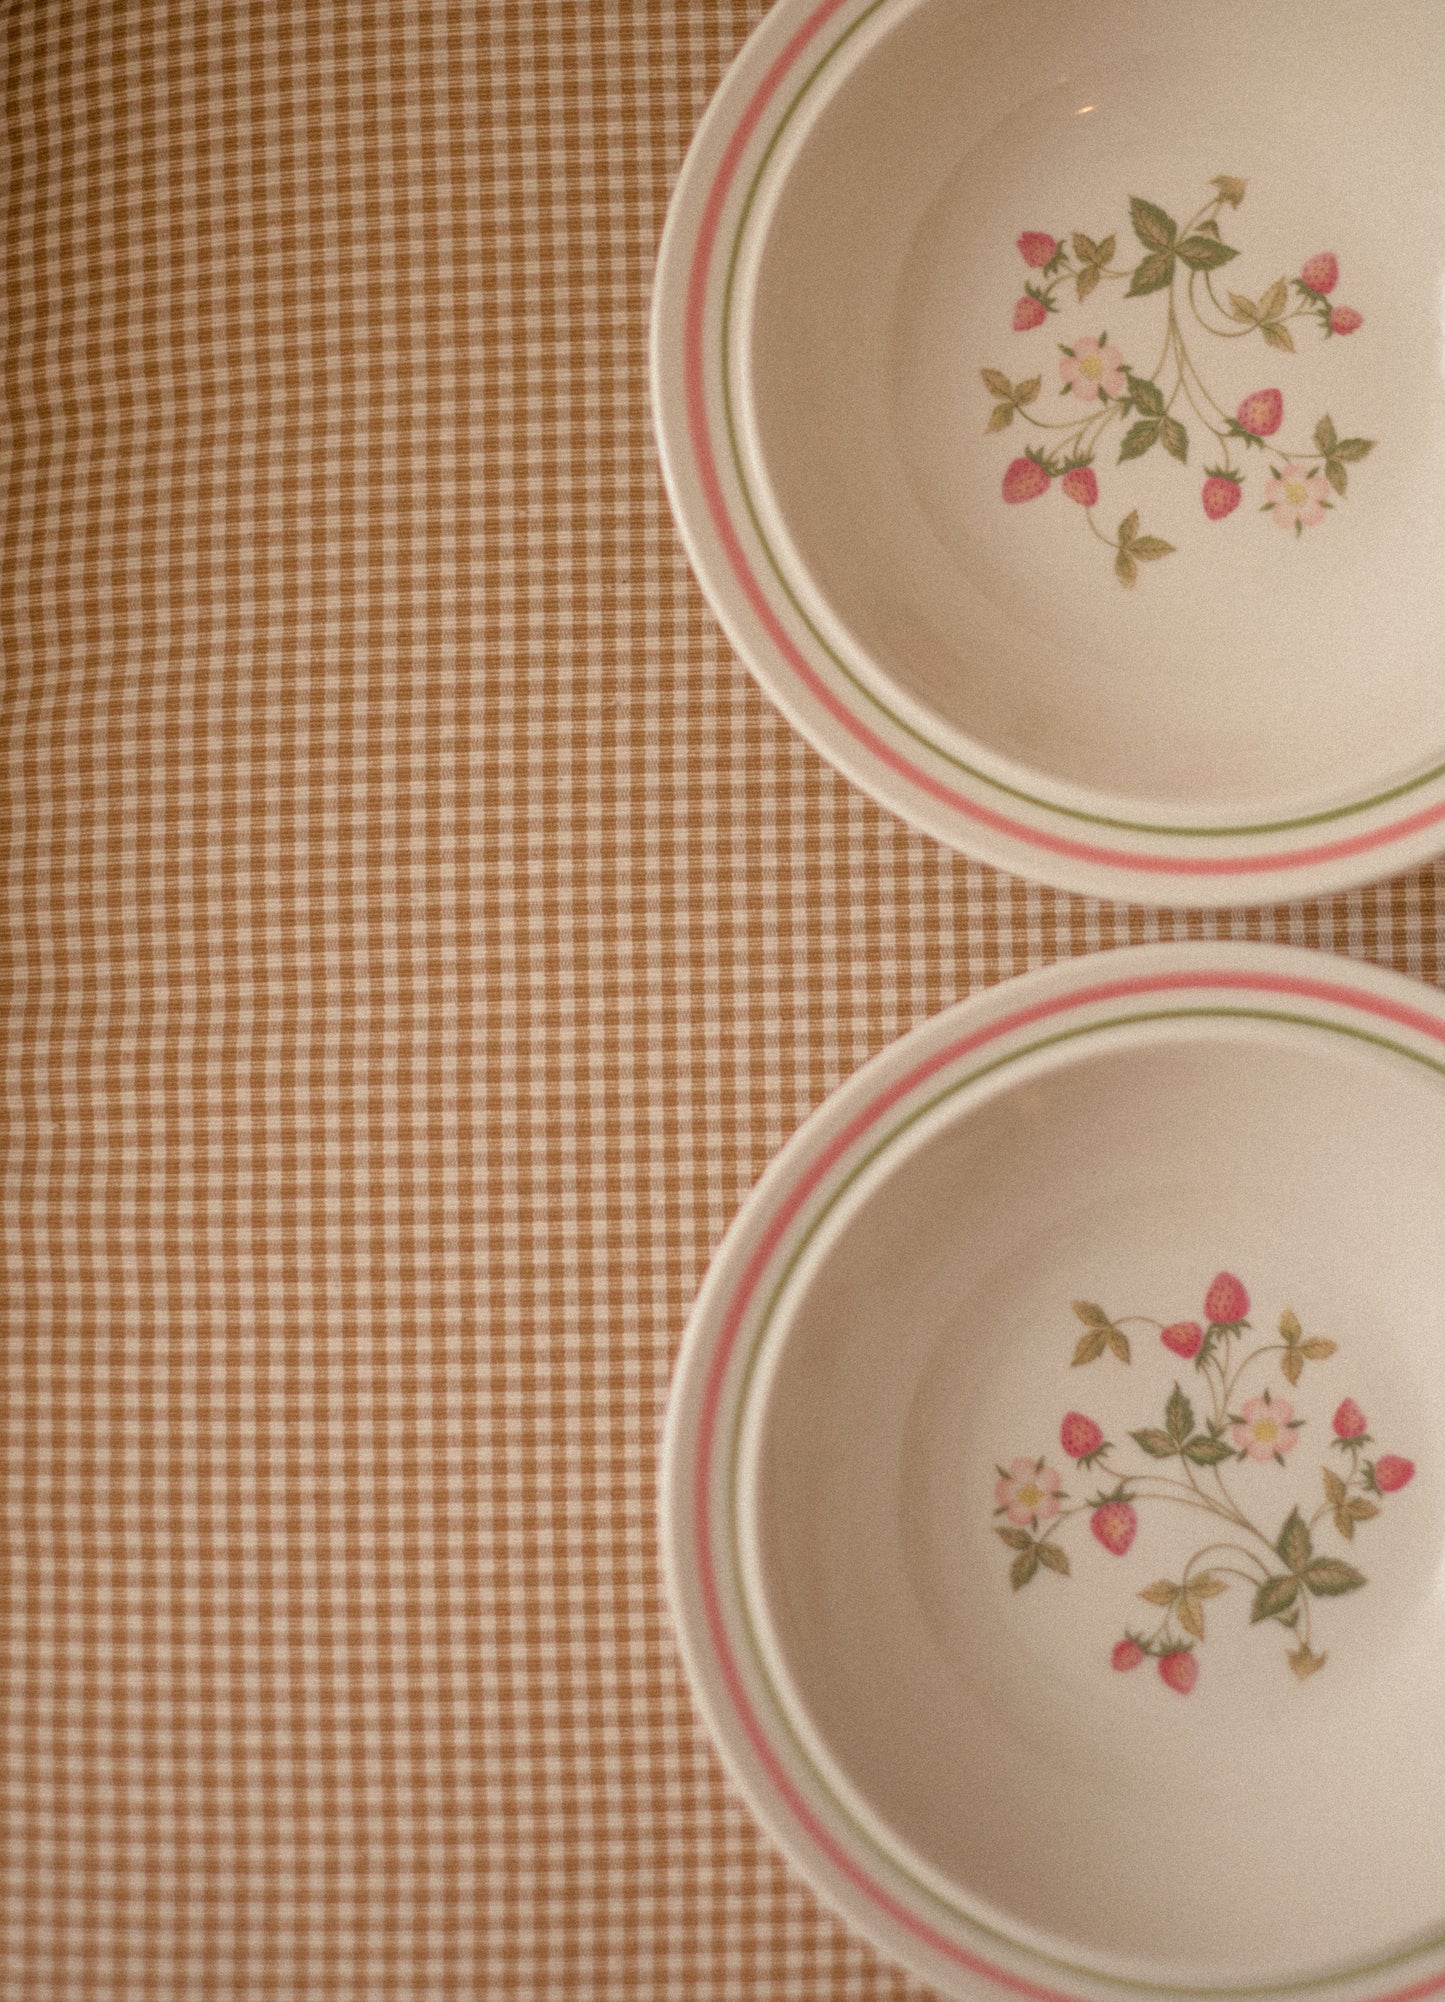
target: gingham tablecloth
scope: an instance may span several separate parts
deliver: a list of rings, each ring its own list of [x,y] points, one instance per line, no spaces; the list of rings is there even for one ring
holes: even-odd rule
[[[655,1448],[680,1327],[712,1246],[767,1156],[844,1074],[912,1023],[968,990],[1059,955],[1182,932],[1293,939],[1437,978],[1445,873],[1262,917],[1147,916],[1030,890],[944,853],[873,810],[780,724],[721,643],[673,537],[649,443],[643,351],[652,254],[684,145],[727,59],[763,10],[752,0],[244,5],[232,0],[22,0],[3,9],[3,710],[4,975],[0,1982],[5,2002],[477,1997],[556,2002],[824,2002],[912,1994],[789,1878],[728,1791],[674,1665],[653,1543]]]

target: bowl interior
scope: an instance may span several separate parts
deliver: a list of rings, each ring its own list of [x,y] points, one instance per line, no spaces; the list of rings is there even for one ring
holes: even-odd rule
[[[789,127],[740,283],[737,319],[739,421],[763,530],[808,615],[881,696],[943,746],[1074,796],[1229,821],[1311,811],[1386,788],[1445,756],[1444,607],[1438,589],[1445,519],[1431,499],[1445,452],[1441,351],[1445,151],[1425,144],[1445,88],[1445,17],[1425,0],[1386,0],[1366,11],[1339,0],[1214,0],[1186,9],[1128,0],[1101,12],[1054,0],[900,2],[876,18],[889,31],[834,60]],[[1123,442],[1148,416],[1097,399],[1128,376],[1060,375],[1081,339],[1156,385],[1177,430],[1121,464]],[[1133,196],[1161,209],[1199,260],[1200,229],[1238,254],[1214,272],[1175,262],[1168,286],[1129,297],[1150,246],[1134,227]],[[1007,502],[1004,472],[1032,446],[1054,464],[1048,491]],[[1123,585],[1113,547],[1129,514],[1168,555],[1140,559]],[[1233,314],[1232,293],[1261,306],[1282,279],[1281,344]],[[1280,415],[1267,436],[1229,432],[1247,397],[1277,390]],[[1242,474],[1239,503],[1225,516],[1206,515],[1204,481],[1219,467]],[[1064,246],[1067,273],[1029,267],[1016,242],[1027,231]],[[1090,450],[1098,504],[1068,497],[1061,467]],[[1015,332],[1011,317],[1027,283],[1050,295],[1044,323]],[[1000,400],[980,371],[1039,391],[988,430]],[[1081,299],[1079,235],[1113,253]],[[1319,420],[1352,445],[1331,483]],[[1342,334],[1326,329],[1339,306],[1364,317]],[[1249,419],[1267,429],[1276,415],[1268,394]],[[1309,296],[1294,280],[1307,268],[1324,291]],[[1216,177],[1247,184],[1237,207]]]
[[[1445,1528],[1438,1476],[1445,1440],[1439,1304],[1445,1297],[1445,1134],[1439,1085],[1403,1062],[1346,1042],[1225,1023],[1161,1026],[1127,1047],[1057,1062],[885,1158],[802,1270],[783,1309],[750,1411],[739,1505],[761,1639],[799,1735],[845,1810],[947,1899],[1068,1964],[1151,1982],[1255,1986],[1379,1962],[1445,1930],[1439,1708],[1445,1688]],[[1285,1450],[1216,1467],[1152,1458],[1131,1434],[1165,1429],[1176,1384],[1207,1432],[1210,1373],[1162,1342],[1159,1324],[1207,1323],[1204,1294],[1225,1267],[1251,1296],[1233,1360],[1262,1347],[1227,1399],[1241,1422],[1284,1412]],[[1170,1687],[1156,1655],[1121,1673],[1111,1659],[1126,1631],[1149,1640],[1167,1610],[1139,1593],[1180,1578],[1190,1562],[1218,1587],[1196,1602],[1195,1687]],[[1065,1500],[1024,1532],[1050,1536],[1069,1562],[1013,1586],[998,1484],[1022,1459],[1058,1473]],[[1259,1584],[1288,1567],[1271,1547],[1296,1506],[1310,1527],[1312,1555],[1351,1565],[1362,1586],[1298,1595],[1310,1625],[1257,1617]],[[1122,1552],[1067,1508],[1114,1490],[1127,1471],[1135,1538]],[[1121,1318],[1131,1354],[1072,1361],[1089,1328],[1074,1300]],[[1102,1465],[1077,1468],[1060,1440],[1067,1413],[1095,1422],[1112,1446]],[[1372,1497],[1354,1470],[1387,1454],[1415,1465],[1415,1479]],[[1347,1540],[1329,1511],[1329,1472],[1366,1505]],[[1364,1446],[1337,1445],[1334,1415],[1350,1398],[1369,1426]],[[1311,1349],[1290,1381],[1280,1323],[1288,1311]],[[1210,1498],[1227,1495],[1246,1528],[1191,1503],[1185,1476]],[[1322,1664],[1302,1678],[1291,1661],[1305,1637]]]

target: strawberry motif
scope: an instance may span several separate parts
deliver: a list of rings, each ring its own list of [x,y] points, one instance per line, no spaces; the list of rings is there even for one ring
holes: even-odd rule
[[[1087,508],[1091,508],[1097,503],[1099,495],[1097,477],[1092,467],[1087,465],[1072,468],[1064,474],[1061,482],[1062,490],[1070,499]]]
[[[1271,436],[1279,430],[1283,417],[1283,396],[1278,389],[1271,388],[1254,392],[1244,398],[1235,414],[1242,431],[1259,438]]]
[[[1017,246],[1026,264],[1035,269],[1044,269],[1057,254],[1059,247],[1057,239],[1047,232],[1025,231],[1017,240]]]
[[[1309,258],[1301,268],[1300,279],[1305,288],[1317,296],[1327,295],[1333,290],[1339,279],[1339,267],[1337,257],[1332,253],[1321,253]]]
[[[1220,1272],[1209,1286],[1204,1305],[1205,1316],[1212,1325],[1231,1326],[1241,1323],[1249,1313],[1250,1303],[1248,1294],[1240,1281],[1229,1272]]]
[[[1020,457],[1011,462],[1004,475],[1002,486],[1003,499],[1010,504],[1021,503],[1040,496],[1048,490],[1051,480],[1049,473],[1035,460],[1025,457]]]
[[[1125,1500],[1116,1499],[1105,1502],[1092,1511],[1090,1523],[1092,1532],[1101,1545],[1112,1554],[1122,1556],[1127,1552],[1137,1533],[1138,1523],[1137,1515],[1132,1505]]]
[[[1060,1441],[1064,1451],[1074,1460],[1080,1461],[1096,1453],[1103,1443],[1104,1434],[1096,1422],[1079,1412],[1069,1412],[1061,1423]]]
[[[1338,1439],[1351,1440],[1363,1437],[1367,1430],[1367,1420],[1361,1409],[1353,1399],[1345,1398],[1338,1407],[1333,1418],[1333,1429]]]
[[[1161,1340],[1164,1346],[1183,1359],[1190,1359],[1197,1354],[1203,1343],[1203,1331],[1199,1324],[1192,1322],[1180,1322],[1165,1327],[1161,1333]]]
[[[1394,1455],[1385,1455],[1376,1462],[1374,1470],[1375,1479],[1381,1492],[1392,1493],[1404,1488],[1413,1478],[1416,1470],[1413,1462],[1408,1459]]]
[[[1159,1674],[1166,1685],[1178,1693],[1186,1695],[1192,1691],[1197,1681],[1199,1672],[1198,1663],[1192,1651],[1185,1649],[1179,1649],[1164,1654],[1159,1660]]]
[[[1363,315],[1355,309],[1345,306],[1337,306],[1331,311],[1329,324],[1331,333],[1344,336],[1352,334],[1363,325]]]
[[[1028,331],[1042,325],[1048,316],[1048,310],[1041,300],[1030,295],[1026,295],[1017,300],[1012,319],[1013,330],[1019,332]]]
[[[1239,480],[1230,473],[1211,472],[1204,483],[1202,490],[1202,502],[1207,518],[1213,521],[1225,518],[1237,508],[1241,499],[1241,488]]]
[[[1113,1669],[1122,1672],[1126,1672],[1139,1666],[1145,1658],[1145,1650],[1131,1637],[1127,1637],[1116,1644],[1111,1656]]]

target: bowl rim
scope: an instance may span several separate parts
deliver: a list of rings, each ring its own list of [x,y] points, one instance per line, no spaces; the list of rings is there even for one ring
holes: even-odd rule
[[[685,1328],[664,1427],[659,1486],[659,1519],[665,1584],[674,1631],[693,1697],[728,1772],[768,1834],[818,1895],[883,1952],[951,1996],[974,1996],[999,1984],[1041,2002],[1095,2002],[1148,1995],[1200,1998],[1293,1997],[1358,2002],[1409,2002],[1445,1991],[1445,1914],[1438,1937],[1301,1981],[1214,1987],[1139,1980],[1071,1960],[998,1926],[963,1890],[943,1898],[937,1873],[915,1869],[904,1844],[885,1845],[874,1817],[861,1826],[812,1757],[772,1676],[751,1599],[739,1464],[750,1416],[748,1391],[773,1316],[797,1293],[793,1282],[833,1214],[891,1145],[905,1158],[936,1128],[939,1104],[952,1097],[960,1118],[993,1093],[1005,1068],[1021,1083],[1068,1042],[1081,1057],[1142,1043],[1160,1021],[1234,1022],[1269,1036],[1342,1036],[1445,1080],[1445,995],[1401,974],[1293,946],[1194,941],[1118,949],[1025,974],[969,997],[915,1028],[866,1064],[815,1110],[763,1173],[716,1252]]]
[[[1353,798],[1290,815],[1224,823],[1152,817],[1147,803],[1111,799],[1025,769],[947,724],[902,690],[885,701],[886,672],[876,664],[851,664],[805,608],[809,586],[775,545],[763,471],[750,463],[737,385],[742,334],[736,310],[749,236],[764,226],[799,127],[822,109],[829,93],[900,20],[932,0],[778,0],[735,59],[696,132],[674,190],[658,252],[652,300],[649,359],[653,428],[666,490],[690,563],[729,641],[768,698],[821,755],[883,807],[962,853],[1068,891],[1149,904],[1227,907],[1317,896],[1360,886],[1425,862],[1445,848],[1445,762],[1440,761]]]

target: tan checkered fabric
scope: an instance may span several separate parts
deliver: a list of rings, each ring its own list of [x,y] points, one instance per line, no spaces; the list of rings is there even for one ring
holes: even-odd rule
[[[672,536],[648,441],[643,344],[652,253],[683,146],[757,0],[428,4],[428,0],[20,0],[0,10],[3,105],[3,1021],[0,1991],[6,2002],[499,1998],[575,2002],[836,2002],[911,1993],[795,1886],[725,1788],[673,1662],[653,1549],[654,1456],[675,1341],[711,1247],[769,1151],[862,1058],[947,1000],[1052,956],[1181,931],[1290,938],[1437,976],[1445,875],[1251,920],[1152,919],[1021,888],[908,835],[840,782],[777,721],[723,647]]]

